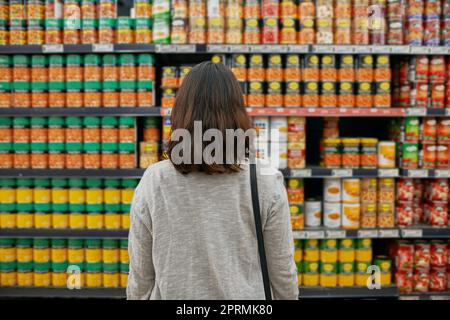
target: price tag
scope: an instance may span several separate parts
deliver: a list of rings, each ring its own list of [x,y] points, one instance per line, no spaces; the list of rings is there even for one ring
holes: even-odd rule
[[[449,178],[450,176],[450,170],[446,169],[436,169],[434,172],[434,176],[437,178]]]
[[[450,108],[446,108],[445,111],[445,115],[449,116],[450,114]]]
[[[402,229],[401,232],[401,236],[404,238],[422,238],[423,234],[423,230],[421,229]]]
[[[424,178],[428,177],[428,170],[424,169],[409,169],[407,172],[408,177],[417,178]]]
[[[249,47],[246,45],[228,45],[228,52],[233,53],[244,53],[249,52]]]
[[[196,46],[194,45],[177,45],[176,47],[176,51],[182,53],[192,53],[196,52]]]
[[[431,295],[429,296],[430,300],[450,300],[450,296],[440,295]]]
[[[364,53],[371,53],[371,47],[369,46],[363,45],[359,45],[354,47],[354,52],[357,53],[363,54]]]
[[[438,46],[434,47],[433,46],[431,47],[426,48],[428,49],[428,53],[432,54],[436,54],[441,55],[446,53],[446,51],[447,51],[445,47]]]
[[[326,238],[333,239],[339,239],[344,238],[346,237],[346,233],[345,230],[326,230]]]
[[[395,229],[381,229],[379,230],[378,231],[378,237],[381,238],[399,238],[399,230]]]
[[[357,238],[377,238],[378,236],[378,230],[358,230]]]
[[[114,50],[113,44],[92,44],[92,51],[95,52],[113,52]]]
[[[306,231],[306,239],[324,239],[325,237],[325,232],[323,231]]]
[[[331,174],[331,176],[338,177],[351,177],[353,174],[352,169],[332,169]]]
[[[426,108],[408,108],[406,109],[405,110],[407,115],[412,116],[425,116],[427,112]]]
[[[291,176],[297,178],[310,177],[312,176],[312,172],[311,169],[292,169],[291,172]]]
[[[46,45],[42,45],[42,52],[45,53],[61,53],[64,51],[63,46],[64,45],[58,44],[54,44],[50,45],[48,44]]]
[[[410,49],[410,53],[413,54],[425,54],[427,53],[427,49],[426,47],[418,46],[411,46]]]
[[[420,300],[420,296],[411,296],[407,295],[409,296],[401,296],[400,295],[399,300]]]
[[[313,46],[313,52],[320,53],[334,53],[335,51],[335,46],[327,45],[317,45]]]
[[[288,45],[287,50],[287,52],[296,53],[307,53],[309,52],[308,47],[307,45]]]
[[[177,47],[176,45],[168,44],[161,44],[156,46],[156,52],[168,53],[175,52],[176,52]]]
[[[339,46],[335,46],[335,53],[353,53],[354,49],[352,46],[344,45],[337,45]]]
[[[340,108],[338,109],[340,113],[347,113],[348,109],[346,108]]]
[[[293,238],[296,239],[306,239],[306,232],[304,231],[293,231]]]
[[[372,49],[372,53],[382,54],[389,53],[391,52],[391,48],[388,46],[373,46]]]
[[[398,177],[399,175],[399,169],[378,169],[378,176],[381,177]]]
[[[212,53],[219,52],[221,53],[228,52],[228,49],[226,45],[208,45],[207,47],[207,51]]]
[[[402,54],[409,54],[410,52],[410,48],[409,46],[399,45],[397,46],[391,46],[392,48],[392,52]]]

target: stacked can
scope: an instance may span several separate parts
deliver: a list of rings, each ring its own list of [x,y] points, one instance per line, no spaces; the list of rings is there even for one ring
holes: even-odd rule
[[[297,274],[298,284],[300,287],[303,283],[302,274],[303,276],[303,242],[302,240],[294,239],[294,260],[296,264],[297,268]]]
[[[250,56],[249,63],[248,75],[247,96],[247,107],[264,107],[265,102],[264,87],[264,82],[266,79],[264,64],[263,55],[259,54],[254,54]]]
[[[353,44],[366,45],[370,43],[369,38],[369,19],[368,15],[369,9],[369,0],[353,0],[353,17],[352,22]]]
[[[207,1],[207,18],[208,16],[207,25],[207,42],[212,44],[217,43],[225,43],[225,2],[222,0]]]
[[[360,286],[365,286],[369,285],[368,280],[370,276],[367,272],[368,268],[372,265],[372,240],[370,239],[364,238],[362,239],[356,239],[355,262],[355,285]]]
[[[273,163],[280,169],[284,169],[288,168],[289,161],[288,156],[288,117],[270,117],[270,127],[271,131],[270,142],[270,154],[273,161],[277,161],[277,163]]]
[[[187,43],[188,27],[187,25],[188,21],[188,0],[173,0],[172,3],[171,19],[172,17],[171,26],[171,43],[176,44],[183,44]]]
[[[360,216],[361,188],[360,179],[342,179],[342,205],[341,224],[342,228],[347,229],[358,229],[360,225]]]
[[[293,169],[300,169],[305,167],[306,163],[305,159],[306,157],[305,151],[306,135],[306,130],[305,128],[306,122],[305,118],[301,117],[288,117],[287,120],[288,124],[287,155],[287,164],[288,168]]]
[[[259,0],[252,0],[248,1],[245,1],[244,8],[244,34],[243,36],[245,44],[259,44],[261,41],[261,35],[259,23],[259,19],[261,18],[261,5]]]
[[[11,60],[10,56],[6,55],[2,55],[0,58],[0,107],[11,107],[12,72]]]
[[[369,31],[370,43],[374,45],[382,45],[386,43],[386,35],[387,31],[385,15],[386,13],[386,0],[370,0],[370,7],[372,14],[369,19]]]
[[[31,72],[31,105],[35,107],[48,107],[48,74],[47,70],[48,66],[48,61],[46,56],[38,55],[33,55],[31,59],[31,63],[32,67]]]
[[[355,83],[356,87],[356,106],[363,108],[369,108],[373,107],[373,102],[372,89],[374,77],[374,71],[373,69],[374,65],[373,56],[369,55],[358,55]]]
[[[388,55],[377,55],[376,58],[374,73],[374,84],[375,88],[373,101],[374,107],[387,108],[391,107],[391,76],[390,59]]]
[[[434,179],[425,185],[424,196],[425,203],[424,208],[424,221],[433,226],[442,227],[448,226],[448,201],[449,181],[446,179]]]
[[[397,204],[396,208],[397,216],[397,224],[402,227],[414,225],[414,208],[413,204],[414,198],[414,183],[413,179],[404,179],[398,179],[396,183],[397,183]]]
[[[150,0],[134,0],[135,26],[134,24],[135,32],[135,43],[152,43],[152,18],[151,20],[152,12],[152,4]]]
[[[342,203],[341,205],[342,197],[342,185],[340,179],[330,178],[325,178],[323,184],[323,200],[324,198],[323,207],[323,225],[327,228],[340,228],[342,220]]]
[[[360,200],[361,208],[361,215],[360,222],[361,228],[375,228],[377,225],[377,192],[378,180],[375,178],[362,178],[361,181],[361,202]]]
[[[311,0],[301,0],[298,6],[299,31],[298,42],[301,44],[314,44],[316,36],[315,35],[315,20],[316,12],[315,2]]]
[[[285,107],[297,107],[301,106],[302,101],[301,94],[301,70],[300,66],[301,62],[299,55],[287,55],[286,58],[284,73],[285,89],[283,105]]]
[[[278,54],[272,54],[268,56],[268,61],[266,70],[266,74],[267,92],[265,96],[265,107],[278,107],[283,105],[283,89],[282,82],[284,78],[283,73],[283,69],[282,56]]]
[[[442,18],[443,16],[442,25],[442,45],[447,46],[450,44],[450,3],[445,1],[443,3],[443,7]]]
[[[206,6],[206,2],[202,0],[189,0],[189,27],[188,42],[192,44],[206,43],[206,13],[207,9]]]
[[[442,6],[441,1],[428,0],[425,4],[424,13],[424,35],[423,44],[430,46],[436,46],[441,44],[441,20]]]
[[[339,68],[337,78],[338,82],[338,97],[337,106],[344,108],[350,108],[355,106],[354,84],[355,78],[355,68],[354,57],[351,55],[341,55],[339,59],[340,59]]]
[[[253,124],[256,131],[256,158],[268,160],[270,156],[270,118],[268,117],[253,117]]]
[[[338,244],[338,285],[342,287],[347,287],[354,286],[355,282],[355,244],[353,239],[341,239]]]
[[[382,228],[393,228],[395,225],[395,179],[391,178],[381,178],[378,182],[378,195],[377,199],[378,203],[377,205],[378,209],[377,223],[377,227]]]
[[[279,22],[280,15],[279,0],[262,0],[262,5],[261,3],[262,8],[261,12],[262,20],[262,43],[267,44],[275,44],[279,43],[280,35],[279,29],[279,25],[280,21]]]
[[[305,224],[304,221],[305,220],[304,215],[304,187],[302,179],[295,178],[291,178],[287,180],[287,189],[288,199],[290,207],[292,230],[299,230],[303,229]]]
[[[335,44],[352,44],[351,30],[352,18],[352,0],[336,0],[334,8],[335,27],[334,31],[335,35]]]
[[[320,241],[320,276],[319,285],[325,287],[336,287],[338,283],[338,275],[337,277],[338,269],[338,244],[337,240],[333,239],[328,239]]]
[[[292,0],[281,0],[280,7],[281,10],[280,15],[281,20],[280,43],[283,44],[297,44],[297,38],[296,21],[298,17],[298,10],[297,6],[296,1]]]
[[[140,154],[139,163],[141,168],[146,168],[152,164],[158,162],[159,158],[159,143],[161,139],[160,130],[159,131],[160,122],[157,118],[149,117],[144,119],[144,125],[143,140],[140,144]]]
[[[171,9],[171,0],[154,0],[152,8],[153,26],[153,43],[170,43],[171,39],[170,33]]]
[[[315,108],[319,107],[319,102],[320,97],[319,92],[319,85],[320,75],[319,64],[320,60],[318,55],[305,55],[303,58],[302,79],[303,83],[303,87],[302,106],[306,108]]]
[[[403,27],[403,4],[401,0],[388,0],[386,9],[387,37],[387,44],[392,45],[402,45],[404,36]]]
[[[243,35],[242,31],[243,23],[242,19],[243,17],[243,6],[241,1],[237,0],[227,0],[226,3],[225,14],[226,12],[226,19],[225,42],[228,44],[238,44],[242,43]]]
[[[317,0],[316,21],[317,25],[316,26],[316,44],[333,44],[334,39],[333,26],[333,17],[334,17],[333,13],[334,8],[332,0]]]
[[[406,26],[405,24],[406,31],[405,44],[412,45],[422,45],[423,43],[424,33],[423,18],[425,11],[424,5],[425,1],[423,0],[407,0],[406,11]]]
[[[319,286],[320,264],[320,255],[319,240],[311,239],[304,241],[303,258],[303,277],[302,282],[304,286]]]

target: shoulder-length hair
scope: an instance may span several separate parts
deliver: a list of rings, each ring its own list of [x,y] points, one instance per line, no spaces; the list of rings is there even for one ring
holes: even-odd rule
[[[195,171],[209,173],[207,174],[236,172],[241,169],[237,155],[235,142],[237,137],[233,137],[233,150],[226,149],[227,143],[227,137],[226,130],[233,129],[242,129],[246,133],[252,126],[244,105],[243,93],[239,83],[229,68],[221,63],[204,62],[195,66],[184,79],[177,93],[173,109],[171,114],[172,134],[167,150],[169,158],[179,172],[186,174]],[[206,161],[202,155],[201,161],[194,161],[194,154],[199,152],[199,146],[194,150],[194,143],[201,143],[201,155],[209,142],[203,141],[194,141],[194,128],[200,126],[197,121],[201,121],[202,134],[209,129],[215,129],[223,135],[222,149],[223,160],[214,162]],[[174,139],[174,133],[178,128],[190,133],[190,147],[188,161],[175,161],[173,152],[175,147],[181,142]],[[248,156],[249,140],[247,136],[245,140],[245,156]],[[233,151],[233,156],[231,164],[226,154]]]

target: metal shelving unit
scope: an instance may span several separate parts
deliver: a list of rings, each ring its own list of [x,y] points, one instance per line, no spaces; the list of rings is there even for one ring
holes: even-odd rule
[[[0,298],[92,298],[125,299],[126,295],[125,288],[85,288],[77,289],[36,287],[0,287]]]
[[[41,237],[46,238],[128,238],[128,229],[40,229],[32,228],[28,229],[16,228],[7,229],[3,227],[0,231],[0,238],[10,237],[13,238],[37,238]]]
[[[91,108],[87,107],[77,108],[72,107],[64,108],[48,107],[50,108],[0,108],[0,116],[7,116],[11,117],[16,116],[26,117],[41,116],[119,116],[150,117],[157,117],[161,116],[161,108],[157,107],[127,107],[111,108],[107,107],[97,108]]]
[[[84,178],[88,177],[103,178],[141,178],[145,170],[146,169],[0,169],[0,177],[73,177]]]
[[[374,299],[398,299],[398,289],[394,286],[390,286],[388,287],[383,287],[380,289],[369,289],[365,287],[336,287],[332,288],[322,287],[300,287],[300,292],[299,296],[300,300],[305,299]]]
[[[421,293],[401,294],[399,295],[399,299],[402,300],[450,300],[450,291],[445,291],[447,292],[431,292]]]

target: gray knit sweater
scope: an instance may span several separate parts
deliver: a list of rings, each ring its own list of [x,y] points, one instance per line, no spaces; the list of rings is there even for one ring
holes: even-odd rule
[[[167,159],[148,168],[135,191],[131,213],[131,226],[129,238],[130,271],[127,289],[127,299],[264,299],[263,283],[261,274],[252,206],[248,165],[243,165],[243,170],[237,173],[208,175],[203,173],[180,174]],[[298,290],[296,266],[293,257],[293,241],[287,197],[281,173],[274,170],[273,175],[263,175],[258,171],[258,185],[265,244],[273,299],[298,299]]]

